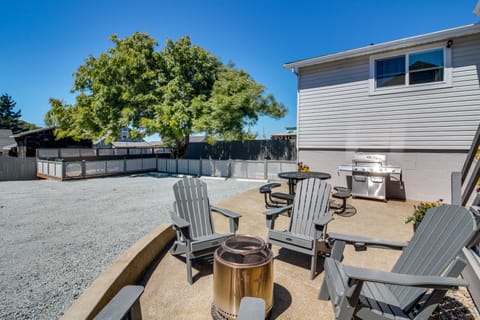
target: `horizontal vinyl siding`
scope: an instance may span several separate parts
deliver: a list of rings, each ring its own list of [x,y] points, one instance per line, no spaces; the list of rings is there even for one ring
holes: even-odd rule
[[[480,88],[479,84],[480,54],[480,35],[454,39],[453,53],[452,87],[409,92],[375,95],[369,95],[368,77],[369,73],[369,56],[328,63],[300,69],[299,83],[298,144],[300,149],[316,148],[415,149],[468,149],[480,120]]]

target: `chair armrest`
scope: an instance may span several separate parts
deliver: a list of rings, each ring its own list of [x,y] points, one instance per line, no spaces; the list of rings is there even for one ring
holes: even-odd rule
[[[317,226],[324,226],[328,224],[329,223],[334,220],[333,216],[331,215],[327,215],[323,216],[318,219],[313,221],[313,223]]]
[[[333,242],[337,240],[343,241],[348,244],[353,245],[357,248],[361,248],[367,246],[379,248],[385,248],[399,250],[403,250],[409,243],[384,240],[366,237],[336,233],[329,233],[329,243]]]
[[[210,208],[212,212],[216,212],[221,214],[226,217],[229,218],[230,226],[230,232],[234,234],[235,234],[238,229],[239,223],[239,219],[241,215],[226,209],[222,209],[217,207],[211,206]]]
[[[188,228],[190,227],[190,223],[177,215],[176,213],[172,212],[170,212],[170,214],[173,224],[176,228],[183,229]]]
[[[449,277],[416,275],[395,273],[349,266],[343,266],[344,274],[351,279],[372,282],[395,285],[411,287],[415,287],[450,290],[451,289],[456,289],[460,286],[468,286],[467,282],[461,279]]]
[[[269,210],[263,213],[268,217],[266,218],[271,217],[277,216],[283,212],[287,211],[293,208],[293,205],[290,205],[286,206]]]
[[[190,223],[177,215],[175,212],[170,212],[171,217],[173,224],[174,229],[178,230],[186,240],[187,242],[191,240],[190,231]]]
[[[318,239],[325,239],[329,236],[327,234],[326,236],[327,228],[327,224],[333,220],[335,220],[334,219],[331,213],[327,213],[327,214],[323,216],[318,219],[313,221],[315,228],[315,238]]]
[[[213,212],[216,212],[221,214],[225,216],[226,217],[236,219],[237,217],[237,219],[241,217],[242,216],[232,211],[225,209],[220,208],[213,206],[212,206],[210,207]]]
[[[266,216],[266,220],[267,228],[271,230],[273,230],[275,227],[275,221],[279,214],[282,214],[280,213],[285,212],[293,208],[293,205],[286,205],[288,206],[273,209],[265,212],[264,213]]]
[[[134,315],[130,314],[131,318],[136,318],[139,316],[140,310],[139,306],[136,306],[137,303],[144,290],[144,286],[131,285],[127,285],[121,289],[95,317],[94,320],[121,319],[129,315],[129,313],[135,312],[138,313]]]

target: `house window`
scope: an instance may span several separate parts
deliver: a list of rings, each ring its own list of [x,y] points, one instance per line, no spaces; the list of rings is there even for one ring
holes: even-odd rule
[[[378,94],[421,90],[438,88],[451,86],[451,48],[427,46],[408,51],[405,50],[387,54],[378,55],[370,57],[370,94]]]
[[[376,60],[375,63],[376,75],[376,79],[377,87],[385,87],[390,86],[401,85],[405,84],[406,73],[405,70],[405,56],[398,56],[396,57]]]
[[[432,82],[443,81],[444,79],[444,54],[443,49],[435,49],[435,50],[413,53],[409,55],[409,84],[415,84]]]

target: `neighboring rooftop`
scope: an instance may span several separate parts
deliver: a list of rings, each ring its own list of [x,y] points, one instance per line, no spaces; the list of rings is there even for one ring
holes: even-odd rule
[[[297,132],[297,128],[295,127],[285,127],[286,131],[285,132],[277,133],[272,134],[271,139],[274,140],[292,140],[296,139]]]
[[[112,142],[112,146],[115,148],[151,148],[155,146],[150,143],[142,140],[118,140],[120,141],[116,141]]]
[[[45,128],[41,128],[28,131],[23,132],[13,135],[13,138],[22,138],[26,136],[30,135],[47,131],[52,130],[56,127],[47,127]]]
[[[189,138],[189,142],[191,143],[206,142],[206,136],[202,135],[198,136],[194,136],[192,134]]]

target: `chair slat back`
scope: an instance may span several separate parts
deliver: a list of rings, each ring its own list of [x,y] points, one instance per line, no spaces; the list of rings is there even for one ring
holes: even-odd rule
[[[428,211],[412,239],[399,258],[393,268],[392,272],[420,275],[442,275],[450,264],[474,235],[477,229],[473,215],[466,208],[456,205],[442,205],[428,210]],[[396,286],[390,286],[392,291],[400,302],[400,306],[406,311],[413,307],[417,300],[426,290],[421,288],[417,288]]]
[[[329,213],[329,201],[331,186],[327,183],[317,178],[311,178],[301,181],[297,184],[296,193],[293,204],[289,229],[290,232],[307,236],[314,237],[315,233],[315,230],[313,221]]]
[[[190,231],[192,238],[214,234],[214,230],[211,215],[206,183],[196,178],[184,178],[174,184],[173,188],[176,201],[176,209],[179,216],[189,222],[191,225]]]

